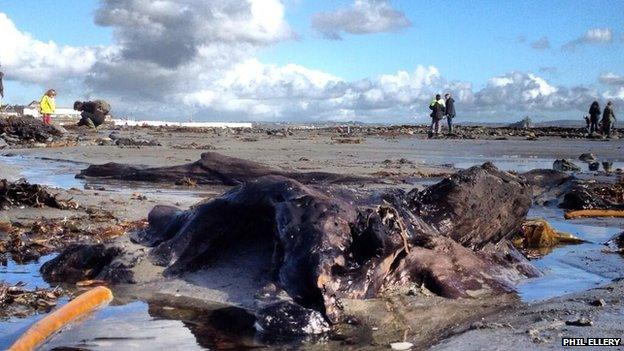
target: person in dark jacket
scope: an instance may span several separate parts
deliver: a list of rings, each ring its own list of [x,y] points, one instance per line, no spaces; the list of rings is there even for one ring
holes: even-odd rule
[[[429,107],[432,112],[431,112],[430,116],[432,120],[429,133],[429,139],[434,135],[439,135],[441,127],[439,121],[444,118],[445,112],[445,103],[440,94],[437,94],[430,104]]]
[[[452,133],[453,131],[452,121],[455,116],[455,113],[454,100],[449,92],[445,95],[445,110],[447,118],[448,129],[448,133]]]
[[[100,100],[93,101],[83,101],[85,102],[77,101],[74,104],[74,110],[81,111],[81,119],[77,125],[82,126],[84,125],[94,129],[103,124],[107,115],[110,111],[110,105],[106,101]]]
[[[601,122],[602,126],[602,134],[609,138],[611,137],[611,133],[613,125],[616,119],[615,116],[613,109],[613,105],[611,101],[609,101],[604,109]]]
[[[591,105],[589,110],[590,120],[590,134],[597,133],[598,131],[598,124],[601,112],[598,101],[594,101]]]

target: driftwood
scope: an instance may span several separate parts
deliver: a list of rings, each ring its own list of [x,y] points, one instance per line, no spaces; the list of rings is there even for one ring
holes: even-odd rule
[[[149,229],[134,236],[135,241],[153,247],[149,255],[153,262],[166,267],[165,274],[178,276],[198,270],[209,276],[211,266],[224,256],[264,249],[270,258],[262,262],[269,277],[299,305],[320,312],[331,322],[339,322],[342,314],[341,300],[345,298],[373,298],[386,290],[416,285],[441,296],[451,298],[483,296],[489,294],[513,291],[513,281],[524,276],[534,276],[539,274],[513,246],[508,238],[518,232],[531,204],[528,190],[519,178],[498,170],[492,164],[484,164],[461,172],[422,192],[406,194],[400,191],[393,191],[359,204],[281,176],[267,176],[233,189],[220,197],[198,205],[186,211],[167,206],[156,206],[149,215]],[[62,253],[43,267],[43,276],[57,280],[104,279],[116,281],[131,280],[131,267],[116,262],[124,248],[103,245],[97,248],[90,246],[76,247]],[[96,272],[95,276],[80,276],[80,272]],[[124,268],[116,275],[115,266]]]
[[[254,162],[237,158],[225,156],[214,152],[206,152],[201,155],[201,159],[192,163],[167,167],[151,167],[109,163],[101,165],[92,165],[78,174],[77,178],[102,178],[123,180],[168,183],[174,183],[189,179],[197,184],[220,184],[232,186],[255,180],[264,176],[280,176],[296,180],[305,184],[334,183],[372,183],[380,181],[372,178],[345,175],[323,172],[301,172],[281,170]]]

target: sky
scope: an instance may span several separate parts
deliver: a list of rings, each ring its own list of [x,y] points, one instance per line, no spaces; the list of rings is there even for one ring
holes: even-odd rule
[[[0,0],[0,68],[5,74],[5,104],[24,104],[39,98],[48,87],[58,90],[58,105],[69,106],[76,100],[103,98],[111,102],[113,115],[137,119],[228,121],[358,121],[380,123],[426,122],[429,111],[427,105],[435,94],[450,92],[456,101],[457,121],[515,121],[527,115],[535,120],[581,119],[593,100],[614,102],[617,110],[624,105],[624,1],[444,1],[431,8],[430,2],[411,0],[338,0],[322,1],[300,0],[23,0]]]

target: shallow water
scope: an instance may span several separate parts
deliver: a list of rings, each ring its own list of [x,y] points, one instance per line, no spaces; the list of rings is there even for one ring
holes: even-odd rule
[[[80,189],[84,188],[101,189],[105,191],[148,194],[154,196],[162,195],[169,196],[176,196],[203,197],[210,195],[220,194],[224,190],[220,187],[210,187],[210,189],[179,187],[173,186],[165,187],[161,184],[157,184],[146,182],[135,182],[108,180],[95,181],[75,178],[75,175],[90,165],[86,163],[58,160],[52,160],[18,155],[16,156],[0,156],[0,164],[5,164],[16,168],[20,177],[25,179],[29,182],[64,189],[76,188]]]
[[[518,292],[523,301],[534,302],[570,293],[582,291],[606,284],[617,278],[624,276],[624,259],[620,255],[601,252],[607,247],[603,244],[617,234],[624,230],[624,220],[618,219],[604,219],[604,227],[593,224],[589,225],[586,219],[567,221],[563,218],[563,211],[558,209],[535,207],[529,212],[529,218],[545,218],[556,230],[570,233],[588,242],[578,245],[566,245],[555,248],[552,252],[541,258],[532,260],[533,264],[541,270],[544,276],[526,280],[518,285]]]

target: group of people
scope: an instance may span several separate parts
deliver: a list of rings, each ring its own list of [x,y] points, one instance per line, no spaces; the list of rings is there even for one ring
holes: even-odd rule
[[[593,134],[599,133],[606,137],[610,138],[615,124],[616,118],[612,101],[608,101],[603,111],[601,109],[598,101],[594,101],[590,106],[589,110],[589,114],[584,117],[585,118],[587,131],[590,135]],[[602,112],[602,118],[601,117]]]
[[[74,110],[81,112],[81,118],[77,125],[80,126],[86,126],[94,129],[104,123],[106,117],[110,111],[110,106],[106,101],[100,100],[93,101],[75,101],[73,107]],[[48,125],[52,124],[51,115],[55,113],[56,107],[55,99],[57,92],[53,89],[49,89],[42,97],[39,104],[40,113],[44,124]]]
[[[440,121],[445,118],[447,119],[448,129],[448,133],[453,133],[453,128],[452,121],[455,116],[456,111],[455,110],[454,100],[450,93],[446,93],[443,100],[440,94],[436,95],[429,105],[430,110],[432,111],[430,115],[432,119],[430,128],[429,133],[429,138],[431,138],[435,135],[439,135],[441,131],[441,126]]]

